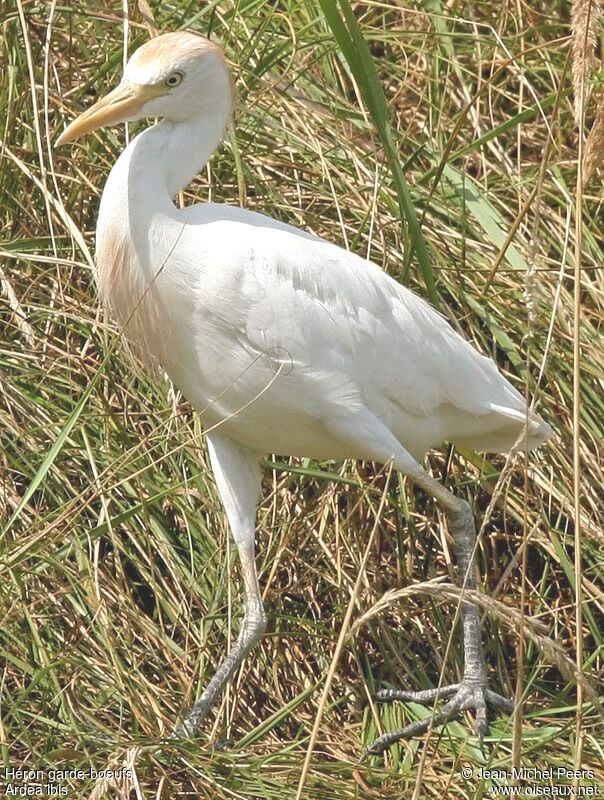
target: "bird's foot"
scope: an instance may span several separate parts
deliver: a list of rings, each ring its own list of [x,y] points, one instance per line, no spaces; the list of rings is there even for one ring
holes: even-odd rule
[[[383,701],[402,700],[423,703],[431,703],[439,699],[447,700],[442,709],[425,719],[414,722],[396,731],[379,736],[367,750],[367,754],[381,754],[392,744],[403,738],[410,738],[424,733],[430,728],[441,725],[468,709],[473,709],[475,713],[474,731],[480,738],[487,732],[488,726],[487,703],[509,713],[514,712],[514,702],[507,698],[488,689],[484,681],[467,681],[440,688],[421,691],[392,690],[387,689],[377,692],[376,699]]]
[[[228,737],[217,741],[209,745],[209,750],[212,752],[223,752],[227,750],[233,746],[234,740],[230,737]]]
[[[210,753],[223,752],[228,751],[234,743],[234,739],[230,737],[211,742],[205,746],[206,752]],[[186,731],[182,732],[177,730],[172,732],[168,738],[170,740],[185,740],[190,738]]]

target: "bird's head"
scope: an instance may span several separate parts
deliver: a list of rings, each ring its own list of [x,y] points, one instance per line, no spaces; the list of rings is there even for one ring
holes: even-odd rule
[[[229,72],[221,49],[202,36],[186,32],[173,32],[164,34],[148,41],[135,52],[127,63],[123,78],[117,87],[74,120],[56,141],[58,145],[71,141],[100,127],[148,117],[160,117],[178,122],[218,109],[230,111],[232,96]]]

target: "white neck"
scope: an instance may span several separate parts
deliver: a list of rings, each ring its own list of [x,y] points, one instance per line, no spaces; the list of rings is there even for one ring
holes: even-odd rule
[[[148,232],[148,215],[175,209],[171,199],[200,172],[222,139],[229,118],[229,108],[225,107],[179,122],[164,120],[136,136],[118,159],[111,172],[103,193],[99,222],[104,222],[107,214],[123,224],[125,215],[131,233],[142,228]]]
[[[159,355],[158,346],[151,345],[158,317],[157,310],[161,301],[156,282],[159,274],[181,232],[183,223],[179,219],[180,212],[174,205],[172,199],[203,167],[221,140],[228,121],[230,107],[217,104],[214,110],[180,122],[165,120],[140,133],[123,152],[111,171],[104,189],[98,216],[96,249],[97,263],[96,278],[102,298],[111,309],[129,339],[139,343],[143,350]]]

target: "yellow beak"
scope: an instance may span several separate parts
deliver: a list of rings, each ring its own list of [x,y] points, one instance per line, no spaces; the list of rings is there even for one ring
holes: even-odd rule
[[[166,88],[162,85],[140,85],[123,82],[75,119],[60,136],[56,142],[57,146],[73,141],[79,137],[103,126],[107,126],[134,119],[140,116],[143,106],[148,100],[166,93]]]

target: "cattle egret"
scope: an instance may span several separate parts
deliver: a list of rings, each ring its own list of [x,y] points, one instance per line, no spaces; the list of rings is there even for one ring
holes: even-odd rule
[[[244,583],[245,616],[236,642],[187,716],[176,728],[176,736],[194,736],[230,677],[263,634],[266,624],[254,559],[255,518],[261,483],[259,458],[268,453],[324,459],[364,459],[392,465],[440,503],[448,515],[462,586],[475,589],[474,548],[476,535],[470,506],[435,481],[420,464],[427,450],[446,441],[487,452],[532,449],[548,439],[553,432],[500,373],[493,361],[474,350],[435,310],[372,263],[321,238],[261,214],[228,205],[208,203],[177,209],[172,199],[202,169],[223,137],[233,101],[230,74],[221,49],[200,35],[174,31],[147,42],[132,55],[119,86],[73,121],[58,140],[63,144],[103,126],[149,117],[161,120],[135,137],[122,153],[110,173],[101,200],[97,226],[96,275],[100,293],[127,338],[149,358],[160,363],[203,420],[215,480],[240,557]],[[397,739],[419,734],[467,709],[474,709],[478,736],[487,730],[487,703],[511,711],[514,704],[488,688],[476,605],[462,604],[464,667],[461,683],[426,691],[382,691],[379,699],[447,700],[434,716],[378,738],[369,751],[378,754]]]

